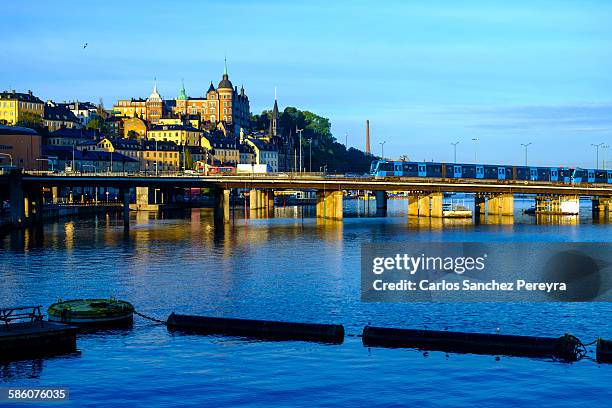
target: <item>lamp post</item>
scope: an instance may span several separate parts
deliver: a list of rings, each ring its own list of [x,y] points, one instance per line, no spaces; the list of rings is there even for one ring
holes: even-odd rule
[[[345,147],[347,151],[348,149],[348,131],[346,131],[345,134]]]
[[[607,154],[607,150],[608,150],[610,146],[606,144],[607,145],[602,146],[602,149],[604,149],[603,168],[604,171],[606,168]]]
[[[12,168],[13,164],[13,159],[11,154],[5,153],[0,153],[0,156],[4,156],[9,157],[10,161],[10,165]]]
[[[605,145],[605,143],[601,143],[597,144],[592,144],[590,145],[596,148],[596,164],[595,169],[597,169],[599,165],[599,148]]]
[[[528,164],[528,145],[529,147],[532,143],[533,142],[526,143],[528,144],[521,143],[521,146],[523,146],[525,151],[525,166],[529,165]]]
[[[381,142],[378,143],[381,145],[381,159],[384,160],[384,144],[387,142],[385,141]]]
[[[299,133],[299,165],[300,167],[299,172],[302,173],[303,166],[302,157],[302,135],[303,129],[299,129],[296,125],[296,132]]]
[[[460,142],[461,141],[457,141],[455,142],[451,142],[451,146],[452,144],[454,148],[454,163],[457,163],[457,146]]]
[[[309,172],[312,172],[312,137],[309,140]]]
[[[477,144],[479,140],[479,138],[474,138],[470,139],[474,142],[474,163],[478,162],[477,161]]]

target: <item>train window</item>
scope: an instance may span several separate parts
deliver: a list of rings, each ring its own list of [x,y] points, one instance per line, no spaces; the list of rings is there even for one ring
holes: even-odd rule
[[[484,172],[484,168],[479,166],[477,166],[476,169],[477,174],[483,174]]]

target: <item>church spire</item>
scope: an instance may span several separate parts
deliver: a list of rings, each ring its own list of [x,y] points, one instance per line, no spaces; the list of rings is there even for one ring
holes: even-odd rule
[[[227,59],[225,56],[224,61],[224,75],[227,76],[228,76],[227,63]]]

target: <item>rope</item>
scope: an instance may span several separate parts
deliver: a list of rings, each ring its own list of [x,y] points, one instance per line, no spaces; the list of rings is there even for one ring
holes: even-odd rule
[[[139,312],[134,310],[134,314],[135,314],[145,319],[147,319],[157,323],[167,325],[167,322],[151,317]]]

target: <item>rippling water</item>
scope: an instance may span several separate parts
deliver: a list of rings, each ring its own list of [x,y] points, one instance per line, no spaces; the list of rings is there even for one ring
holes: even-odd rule
[[[496,223],[475,225],[463,221],[407,220],[404,200],[391,201],[388,218],[365,217],[355,202],[346,202],[348,217],[341,223],[315,221],[312,208],[278,208],[272,219],[245,219],[243,209],[234,210],[231,224],[215,229],[210,210],[192,210],[178,214],[133,213],[129,234],[124,233],[120,217],[112,215],[46,224],[43,230],[14,233],[0,240],[0,299],[4,305],[33,304],[48,305],[58,299],[114,296],[131,301],[143,313],[163,318],[173,311],[205,315],[344,324],[350,335],[359,334],[365,324],[402,327],[494,332],[499,326],[501,333],[559,336],[568,331],[588,342],[597,337],[612,338],[611,303],[573,304],[548,303],[528,304],[392,304],[360,302],[360,244],[365,242],[430,241],[571,241],[612,242],[611,224],[594,222],[589,217],[553,219],[554,225],[537,225],[533,218],[517,213],[514,224]],[[170,333],[163,327],[138,318],[132,329],[101,332],[79,335],[76,355],[0,365],[0,385],[58,385],[70,387],[71,406],[269,406],[274,405],[297,406],[330,405],[405,406],[608,406],[611,397],[612,365],[599,365],[587,359],[571,364],[543,359],[467,355],[399,349],[364,348],[359,337],[348,336],[342,346],[300,342],[264,342],[218,336],[199,336]]]

